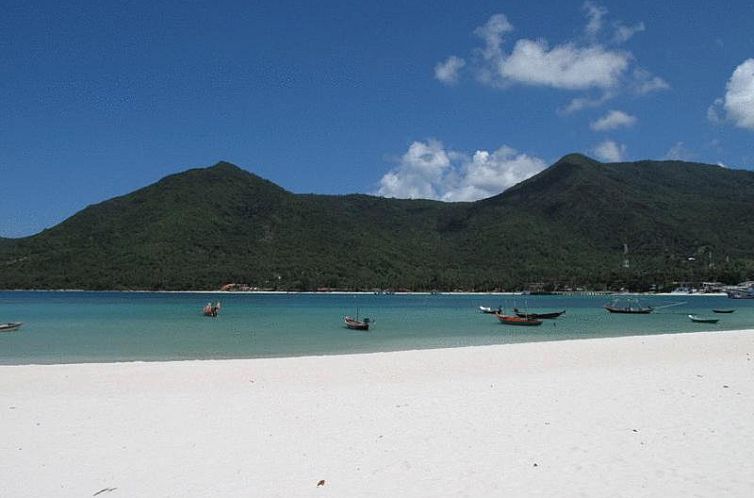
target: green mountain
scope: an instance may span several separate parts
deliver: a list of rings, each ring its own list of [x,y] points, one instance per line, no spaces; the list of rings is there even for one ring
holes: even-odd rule
[[[293,194],[268,181],[228,163],[172,175],[133,193],[90,206],[53,228],[23,239],[0,239],[0,288],[175,289],[215,289],[228,281],[266,288],[301,290],[324,287],[356,289],[379,288],[492,290],[521,288],[533,282],[572,286],[640,288],[677,280],[719,279],[739,282],[754,273],[754,214],[749,206],[754,195],[754,173],[708,165],[670,161],[603,164],[577,154],[566,156],[544,171],[495,197],[472,203],[445,203],[433,201],[388,199],[364,195],[329,196]],[[623,267],[625,243],[628,247],[629,268]]]

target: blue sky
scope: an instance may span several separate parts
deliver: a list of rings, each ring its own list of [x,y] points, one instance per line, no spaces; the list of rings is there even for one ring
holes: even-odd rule
[[[57,2],[5,0],[0,21],[0,163],[4,191],[0,197],[0,237],[21,237],[53,226],[88,205],[140,188],[174,172],[227,160],[297,193],[377,193],[385,196],[469,200],[495,194],[574,151],[607,161],[674,158],[754,169],[754,3],[749,0],[662,2],[653,1],[399,2],[294,1],[132,2]]]

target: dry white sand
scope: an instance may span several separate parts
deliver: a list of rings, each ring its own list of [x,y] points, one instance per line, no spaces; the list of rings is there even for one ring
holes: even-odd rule
[[[277,359],[0,367],[0,497],[77,496],[121,497],[252,496],[379,496],[710,496],[754,497],[754,331],[741,331],[589,340],[360,355]]]

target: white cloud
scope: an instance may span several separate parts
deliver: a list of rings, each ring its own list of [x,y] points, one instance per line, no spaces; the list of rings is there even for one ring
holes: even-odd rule
[[[562,114],[569,114],[588,108],[600,107],[603,104],[614,97],[614,93],[605,90],[600,97],[577,97],[572,99],[565,107],[561,108],[558,112]]]
[[[459,176],[451,183],[446,185],[442,200],[449,201],[471,201],[489,197],[497,194],[545,169],[546,165],[544,161],[539,158],[520,153],[508,146],[503,146],[491,153],[483,150],[475,152],[470,160],[464,160]]]
[[[451,56],[444,62],[438,63],[435,67],[434,71],[435,73],[435,78],[444,83],[450,85],[457,83],[459,78],[459,72],[466,64],[463,59],[455,56]]]
[[[574,91],[599,91],[603,97],[598,98],[583,96],[575,98],[558,112],[567,114],[587,107],[598,106],[625,90],[640,94],[670,88],[664,80],[635,65],[635,57],[628,51],[608,46],[612,43],[624,43],[646,27],[642,22],[629,26],[614,22],[615,33],[603,33],[608,11],[597,3],[589,0],[582,5],[588,21],[584,29],[586,35],[554,44],[542,38],[533,39],[521,38],[515,41],[510,50],[505,48],[505,35],[512,32],[514,28],[505,15],[499,13],[491,16],[485,24],[477,28],[474,33],[483,40],[483,46],[475,49],[468,63],[479,83],[498,88],[506,88],[516,84],[547,87],[556,89]],[[447,62],[436,65],[436,75],[442,81],[437,72]]]
[[[645,31],[645,26],[643,22],[640,22],[632,26],[627,26],[620,23],[616,23],[615,30],[612,41],[619,44],[627,42],[631,38],[637,33]]]
[[[594,88],[610,88],[616,86],[629,64],[630,56],[627,52],[606,50],[598,45],[579,47],[570,43],[549,48],[544,40],[535,41],[523,39],[517,41],[511,54],[499,65],[499,75],[505,79],[524,84],[547,86],[560,89],[579,90]]]
[[[637,118],[619,110],[612,110],[596,121],[590,124],[591,129],[595,131],[602,131],[611,130],[622,127],[628,127],[632,126],[636,123]]]
[[[383,176],[377,194],[386,197],[411,198],[422,198],[449,201],[473,201],[495,195],[544,169],[546,165],[544,161],[536,157],[521,153],[510,147],[503,146],[493,152],[480,150],[471,155],[448,150],[438,141],[430,140],[426,142],[413,142],[406,153],[402,156],[398,166]]]
[[[634,92],[640,95],[644,95],[656,91],[666,90],[670,88],[669,84],[661,78],[653,75],[647,71],[641,68],[635,68],[633,72],[633,78],[630,86],[631,86]]]
[[[626,146],[622,144],[619,144],[611,140],[606,140],[596,146],[593,151],[596,157],[603,162],[622,162],[625,158]]]
[[[597,34],[602,29],[603,23],[603,18],[607,15],[608,11],[606,8],[588,0],[582,5],[582,9],[586,12],[588,22],[585,30],[588,35],[593,36]]]
[[[497,74],[497,67],[504,59],[504,55],[501,47],[503,42],[503,34],[513,31],[513,27],[509,22],[507,18],[504,14],[495,14],[482,26],[475,29],[474,34],[485,41],[485,47],[473,50],[479,59],[483,62],[476,67],[477,78],[481,83],[492,86],[505,86],[505,82],[500,82]]]
[[[727,117],[738,127],[754,130],[754,58],[745,61],[736,68],[726,86],[726,93],[723,100],[723,104]]]
[[[513,31],[513,27],[504,14],[496,14],[491,16],[486,24],[475,29],[474,33],[485,41],[485,47],[482,52],[483,57],[488,60],[495,60],[502,54],[501,49],[504,34]]]
[[[708,120],[714,123],[718,124],[723,122],[724,120],[722,108],[724,102],[722,98],[718,98],[708,107],[707,112],[707,116]]]
[[[440,184],[451,164],[451,160],[441,143],[435,140],[430,140],[426,142],[413,142],[406,153],[400,159],[399,167],[383,176],[380,183],[379,195],[388,197],[411,198],[425,198],[434,199],[439,197],[434,187]]]

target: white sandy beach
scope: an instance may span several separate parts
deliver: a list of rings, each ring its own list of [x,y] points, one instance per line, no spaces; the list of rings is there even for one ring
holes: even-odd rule
[[[274,359],[0,367],[0,497],[74,496],[78,497],[295,496],[600,496],[754,496],[754,330],[556,342],[360,355]]]

